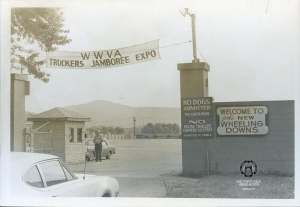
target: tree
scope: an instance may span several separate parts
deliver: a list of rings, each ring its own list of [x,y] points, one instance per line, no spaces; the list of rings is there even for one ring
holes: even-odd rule
[[[157,134],[179,134],[180,132],[180,130],[179,125],[175,123],[171,124],[160,123],[156,123],[155,126],[155,130]]]
[[[155,126],[155,130],[157,134],[165,134],[165,129],[163,128],[161,123],[156,123]]]
[[[149,123],[143,127],[141,131],[143,132],[141,133],[150,134],[155,134],[155,128],[153,124],[151,123]]]
[[[108,133],[108,127],[104,126],[102,126],[101,129],[101,133],[106,134]]]
[[[179,125],[178,125],[175,123],[173,123],[172,127],[173,125],[173,129],[171,130],[173,130],[173,134],[180,134],[180,129]]]
[[[124,129],[118,126],[114,129],[114,131],[116,134],[120,134],[124,133]]]
[[[113,126],[109,126],[108,128],[107,126],[107,132],[111,133],[112,134],[116,133],[115,132],[115,128]]]
[[[34,43],[38,43],[40,50],[50,52],[57,50],[57,46],[66,44],[71,42],[71,39],[68,39],[66,35],[70,31],[62,29],[64,20],[62,10],[59,8],[12,8],[11,13],[11,69],[21,70],[21,74],[25,68],[29,72],[27,73],[34,75],[34,77],[41,80],[46,83],[49,81],[49,74],[41,70],[41,67],[46,63],[46,59],[41,59],[38,52],[31,48],[26,48],[24,44],[33,46]]]

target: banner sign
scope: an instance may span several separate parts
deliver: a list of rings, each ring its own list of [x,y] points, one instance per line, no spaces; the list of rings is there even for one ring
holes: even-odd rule
[[[198,98],[185,98],[181,99],[181,122],[182,138],[213,138],[213,108],[212,97],[202,97]]]
[[[216,132],[220,135],[262,135],[268,133],[268,126],[266,126],[265,116],[268,112],[267,106],[242,106],[240,107],[220,107],[217,109],[217,113],[219,116],[219,125]]]
[[[83,52],[69,52],[63,51],[47,52],[47,68],[53,68],[76,69],[99,69],[103,68],[123,66],[143,62],[153,60],[160,59],[160,56],[158,48],[158,44],[159,40],[156,40],[142,44],[124,48],[108,50],[93,51]]]

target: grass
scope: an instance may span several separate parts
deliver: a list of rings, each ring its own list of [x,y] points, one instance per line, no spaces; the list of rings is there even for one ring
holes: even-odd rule
[[[214,175],[205,176],[197,178],[192,178],[188,181],[180,182],[165,182],[166,193],[167,192],[165,197],[170,198],[246,198],[269,199],[294,199],[294,177],[289,176],[269,175],[256,175],[251,178],[247,178],[240,175],[242,174],[238,174],[222,175],[218,174]],[[248,180],[248,182],[254,182],[260,180],[259,186],[239,186],[238,180]]]

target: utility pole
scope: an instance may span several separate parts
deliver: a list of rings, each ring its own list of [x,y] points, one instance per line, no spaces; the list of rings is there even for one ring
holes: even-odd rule
[[[195,14],[191,14],[191,13],[190,9],[186,8],[179,10],[184,17],[187,15],[185,14],[189,14],[189,15],[191,18],[192,34],[193,51],[193,55],[194,59],[192,62],[195,63],[199,63],[200,61],[197,57],[197,53],[196,48],[197,50],[196,41],[196,30],[195,28],[196,16]]]
[[[193,55],[194,59],[193,62],[200,62],[198,58],[197,59],[197,54],[196,47],[197,49],[196,42],[196,31],[195,26],[196,18],[195,14],[190,14],[192,23],[192,33],[193,49]]]
[[[135,136],[135,127],[136,121],[135,117],[133,117],[134,125],[134,138]]]

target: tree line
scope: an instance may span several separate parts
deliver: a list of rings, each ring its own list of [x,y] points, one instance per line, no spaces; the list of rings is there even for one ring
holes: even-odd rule
[[[95,126],[91,128],[87,128],[87,130],[90,132],[94,132],[99,131],[103,134],[122,134],[126,131],[121,127],[117,126],[118,127],[110,126]]]
[[[171,135],[176,134],[176,135],[180,134],[180,129],[179,125],[175,123],[171,124],[160,123],[152,124],[154,123],[149,123],[144,126],[138,131],[136,129],[136,134],[140,133],[143,134],[160,134]],[[104,126],[98,125],[100,126],[94,126],[90,128],[87,128],[87,132],[88,131],[91,133],[96,131],[100,131],[103,134],[121,134],[125,133],[129,135],[129,134],[133,134],[134,130],[134,128],[125,129],[121,127],[117,126],[118,127],[110,126]]]
[[[171,124],[160,123],[152,124],[154,123],[149,123],[142,127],[141,129],[141,133],[148,134],[180,134],[180,129],[179,125],[175,123]]]

